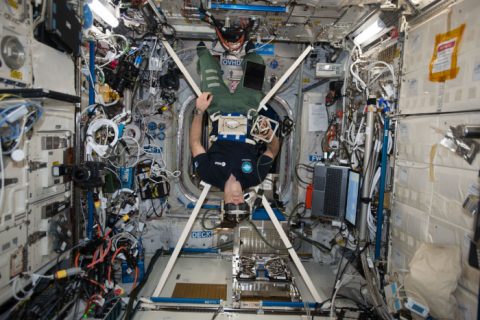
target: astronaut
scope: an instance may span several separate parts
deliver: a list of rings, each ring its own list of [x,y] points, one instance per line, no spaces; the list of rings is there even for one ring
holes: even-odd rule
[[[253,49],[253,44],[248,42],[246,48],[247,53],[243,61],[244,74],[235,91],[231,92],[222,79],[220,64],[200,42],[197,51],[199,57],[198,64],[201,75],[201,88],[203,92],[196,100],[196,106],[190,131],[190,146],[193,158],[194,167],[202,180],[224,191],[224,203],[238,205],[244,203],[243,191],[248,188],[260,184],[266,177],[278,153],[280,145],[279,139],[275,136],[266,146],[266,151],[260,152],[259,146],[252,140],[247,138],[240,141],[233,139],[216,139],[206,151],[201,142],[203,115],[208,109],[209,114],[238,115],[246,116],[251,109],[256,110],[263,96],[262,90],[257,90],[244,86],[245,70],[246,61],[250,61],[264,65],[263,59]],[[266,137],[271,132],[265,132]]]

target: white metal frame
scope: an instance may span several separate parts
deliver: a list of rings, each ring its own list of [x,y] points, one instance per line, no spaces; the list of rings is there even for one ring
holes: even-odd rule
[[[203,182],[202,181],[203,188],[202,192],[184,229],[166,266],[152,296],[159,296],[164,287],[182,248],[188,236],[209,191],[211,186]],[[262,197],[262,203],[268,214],[274,226],[294,263],[311,294],[315,302],[322,302],[323,300],[314,285],[311,279],[287,236],[264,194]]]
[[[212,185],[202,182],[203,189],[199,198],[176,245],[174,250],[153,293],[153,296],[159,296],[164,287],[187,237],[190,232],[209,191]],[[262,202],[273,224],[280,236],[300,274],[313,297],[316,303],[323,301],[298,256],[293,248],[291,243],[266,198],[262,195]],[[281,86],[306,57],[314,47],[308,46],[276,84],[267,94],[261,102],[258,111],[264,108],[266,109],[265,105],[275,94]],[[200,89],[194,81],[181,61],[173,49],[167,41],[161,40],[167,51],[179,68],[197,96],[201,95]]]

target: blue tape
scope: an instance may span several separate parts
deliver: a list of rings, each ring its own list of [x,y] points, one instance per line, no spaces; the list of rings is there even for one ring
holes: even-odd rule
[[[213,205],[205,204],[200,208],[205,209],[219,210],[221,209],[219,205]],[[195,207],[195,203],[193,203],[191,202],[186,205],[187,209],[193,209]]]
[[[270,221],[270,218],[267,212],[264,208],[257,208],[252,214],[252,220],[261,221]],[[284,221],[286,220],[284,215],[276,208],[273,208],[272,210],[279,221]]]
[[[278,12],[283,13],[287,12],[287,7],[279,6],[273,6],[251,5],[229,4],[217,3],[212,3],[211,5],[211,9],[230,10],[250,11],[265,12]]]
[[[134,271],[131,270],[131,273],[128,273],[128,269],[129,269],[128,265],[126,262],[122,262],[122,283],[133,283],[135,280],[134,275]],[[143,279],[145,275],[144,261],[142,260],[141,260],[137,262],[137,266],[139,271],[137,282],[138,283],[140,283]]]
[[[118,125],[118,136],[120,139],[123,135],[124,130],[125,126],[126,125],[122,123]]]

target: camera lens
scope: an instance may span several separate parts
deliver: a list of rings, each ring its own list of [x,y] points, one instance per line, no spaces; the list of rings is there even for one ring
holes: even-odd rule
[[[76,182],[78,183],[82,183],[87,182],[90,176],[90,170],[87,168],[83,166],[77,166],[79,167],[74,167],[72,173],[72,179]]]

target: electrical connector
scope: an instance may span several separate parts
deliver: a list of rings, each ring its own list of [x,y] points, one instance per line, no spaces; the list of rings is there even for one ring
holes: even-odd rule
[[[75,267],[76,268],[72,268],[60,270],[56,272],[55,273],[54,275],[55,279],[61,279],[76,275],[83,273],[83,271],[81,268]]]

